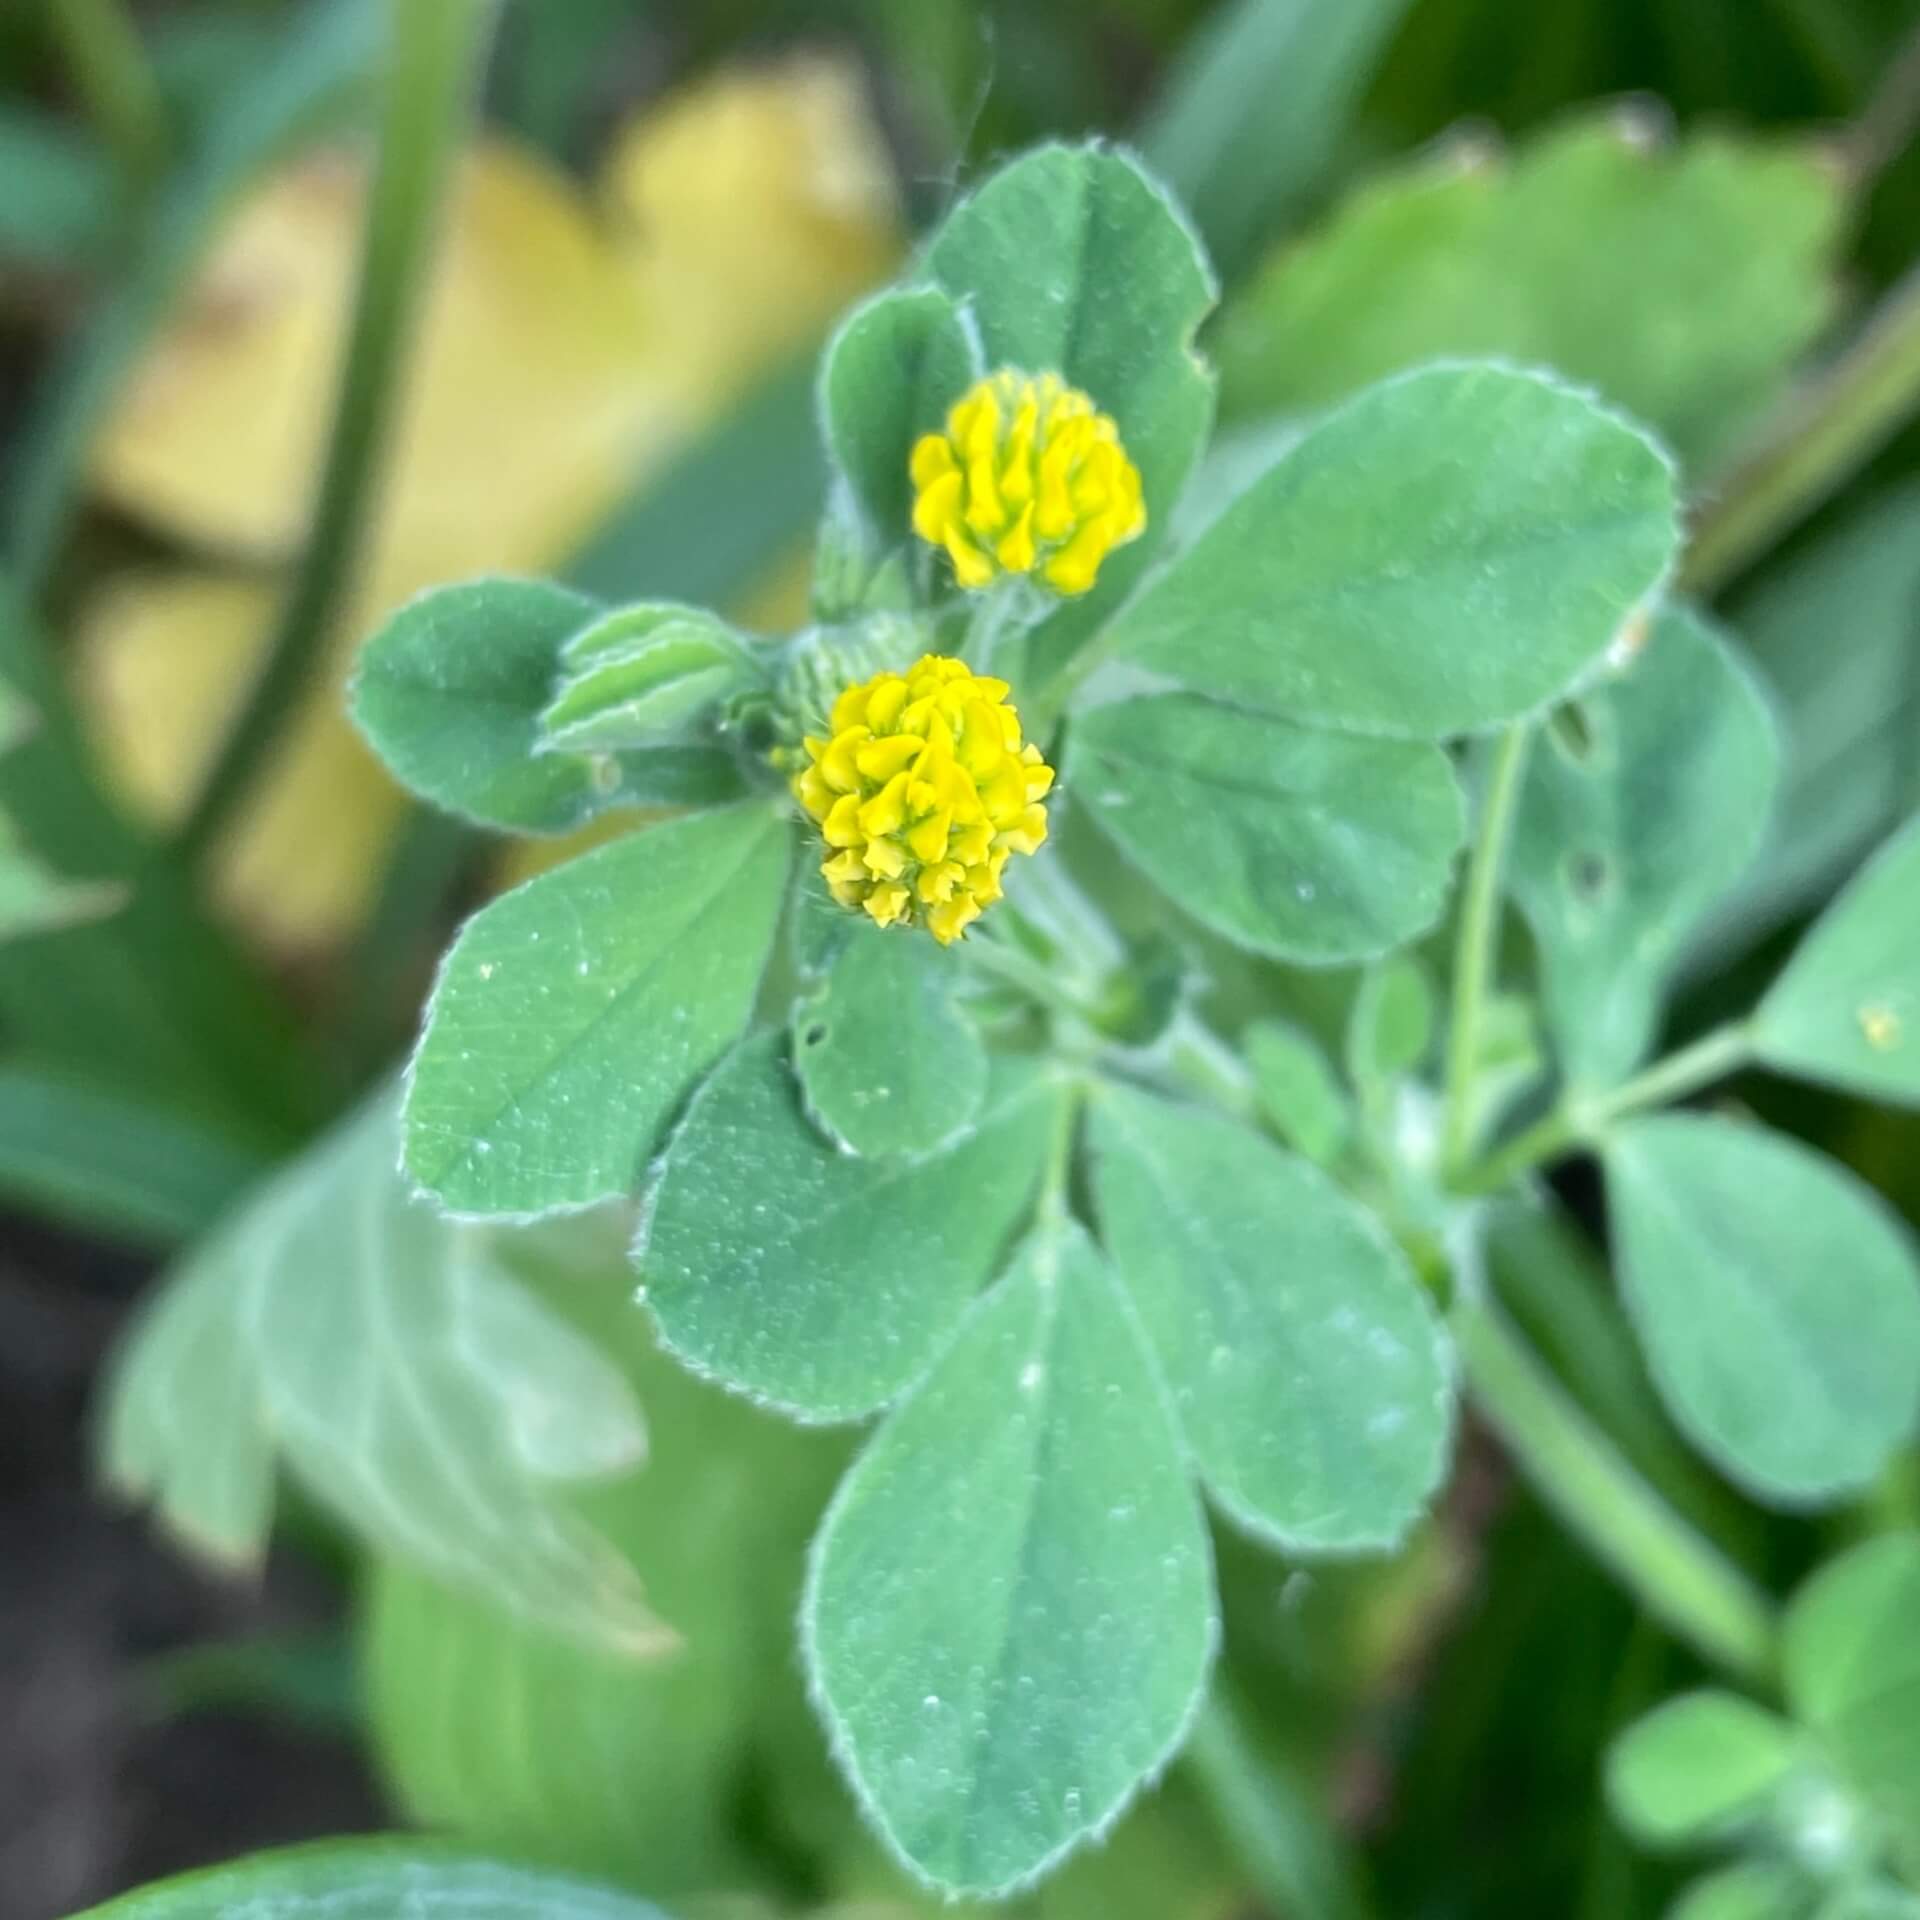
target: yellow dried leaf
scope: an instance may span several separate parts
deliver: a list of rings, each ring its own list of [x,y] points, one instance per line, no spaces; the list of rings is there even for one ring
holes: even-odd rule
[[[424,309],[384,491],[377,547],[418,558],[408,571],[428,571],[437,555],[470,565],[504,535],[511,553],[530,557],[579,532],[682,406],[672,399],[629,283],[570,184],[530,154],[489,143],[462,163]],[[139,518],[207,545],[269,554],[293,548],[304,526],[331,410],[367,191],[363,159],[334,153],[309,158],[266,181],[239,209],[170,324],[146,357],[94,453],[99,491]]]
[[[130,804],[157,822],[173,822],[197,790],[217,741],[247,683],[278,602],[275,588],[255,581],[180,572],[127,575],[94,594],[77,633],[78,689],[113,777]],[[222,905],[276,947],[297,949],[319,942],[361,916],[403,803],[346,718],[335,686],[312,697],[292,726],[276,765],[220,849],[215,882]]]
[[[682,90],[631,124],[609,151],[601,187],[614,243],[647,311],[666,332],[665,348],[677,370],[710,406],[732,395],[757,371],[812,341],[854,296],[890,272],[903,246],[902,214],[886,150],[868,110],[857,66],[813,53],[761,66],[727,70]]]

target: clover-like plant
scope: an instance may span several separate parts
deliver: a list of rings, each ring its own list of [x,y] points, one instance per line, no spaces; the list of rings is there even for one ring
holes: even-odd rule
[[[851,314],[824,354],[817,395],[832,501],[816,547],[812,624],[775,643],[677,603],[610,607],[541,580],[483,579],[425,594],[366,645],[353,710],[394,773],[443,809],[518,834],[628,817],[631,828],[483,907],[447,953],[403,1090],[403,1176],[448,1218],[413,1227],[441,1326],[434,1374],[366,1414],[472,1438],[434,1456],[485,1545],[410,1530],[388,1484],[380,1536],[574,1634],[644,1640],[649,1624],[574,1528],[530,1524],[529,1477],[578,1478],[642,1445],[636,1413],[578,1342],[502,1292],[488,1226],[635,1201],[633,1307],[684,1367],[799,1423],[878,1422],[826,1508],[798,1599],[800,1643],[820,1719],[864,1811],[898,1857],[943,1890],[1005,1894],[1111,1823],[1193,1726],[1220,1633],[1207,1510],[1291,1557],[1381,1554],[1406,1538],[1442,1485],[1463,1389],[1561,1512],[1670,1624],[1736,1673],[1764,1677],[1775,1654],[1767,1611],[1739,1575],[1659,1504],[1507,1317],[1500,1271],[1539,1168],[1589,1147],[1604,1161],[1622,1287],[1660,1396],[1694,1445],[1763,1502],[1812,1507],[1867,1484],[1920,1410],[1920,1283],[1904,1232],[1853,1175],[1747,1120],[1654,1112],[1750,1063],[1920,1105],[1920,824],[1901,833],[1831,910],[1751,1016],[1646,1065],[1691,939],[1758,849],[1778,768],[1772,709],[1728,643],[1671,592],[1681,534],[1673,463],[1647,433],[1561,378],[1502,363],[1440,362],[1373,385],[1264,451],[1208,455],[1215,383],[1195,341],[1214,283],[1182,213],[1126,153],[1094,144],[1031,152],[953,209],[901,283]],[[350,1490],[359,1462],[315,1410],[338,1385],[321,1361],[242,1396]],[[216,1491],[165,1471],[164,1395],[123,1395],[122,1476],[204,1516]],[[223,1276],[207,1272],[144,1357],[221,1337]],[[314,1351],[348,1357],[378,1326],[303,1298]],[[231,1528],[263,1525],[263,1439],[234,1466]],[[327,1236],[339,1209],[311,1188],[266,1223],[283,1236]],[[1509,896],[1532,931],[1533,967],[1496,938]],[[488,1424],[475,1357],[513,1420]],[[377,1114],[343,1154],[385,1151]]]

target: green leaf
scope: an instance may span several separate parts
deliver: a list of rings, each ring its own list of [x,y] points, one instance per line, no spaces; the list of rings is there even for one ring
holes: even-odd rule
[[[1765,834],[1781,753],[1772,718],[1750,675],[1713,631],[1689,614],[1666,610],[1633,660],[1545,726],[1532,748],[1512,844],[1509,884],[1535,935],[1562,1074],[1577,1087],[1608,1087],[1632,1072],[1655,1037],[1665,989],[1690,932],[1750,864]]]
[[[805,1420],[850,1421],[881,1407],[925,1369],[1003,1253],[1036,1183],[1057,1091],[1044,1075],[1011,1058],[998,1061],[975,1124],[928,1155],[874,1162],[844,1155],[808,1123],[775,1032],[746,1040],[699,1092],[667,1148],[636,1253],[646,1293],[669,1347],[688,1365]]]
[[[0,1196],[92,1234],[164,1249],[210,1227],[216,1217],[267,1169],[268,1157],[259,1146],[229,1134],[182,1102],[163,1102],[70,1074],[23,1063],[0,1067]]]
[[[1786,1692],[1796,1714],[1818,1734],[1846,1780],[1889,1820],[1913,1858],[1920,1861],[1920,1634],[1920,1534],[1900,1533],[1873,1539],[1823,1568],[1794,1596],[1782,1640]]]
[[[12,1043],[45,1066],[155,1104],[190,1107],[242,1138],[264,1137],[278,1148],[313,1124],[319,1075],[289,1020],[284,996],[270,989],[202,910],[194,878],[180,863],[156,857],[152,841],[123,816],[103,787],[68,698],[58,652],[36,627],[11,584],[0,575],[0,674],[38,714],[38,725],[23,738],[17,709],[0,716],[9,750],[0,756],[0,807],[56,872],[125,887],[125,906],[106,919],[0,946],[0,1014]]]
[[[1128,155],[1097,144],[1042,146],[1005,167],[951,213],[927,247],[926,275],[965,308],[978,330],[985,365],[1058,372],[1114,418],[1127,451],[1141,473],[1149,526],[1144,537],[1106,559],[1096,589],[1054,611],[1028,638],[1030,673],[1045,679],[1103,623],[1145,571],[1203,449],[1213,419],[1213,379],[1192,346],[1195,330],[1217,296],[1212,276],[1192,230],[1171,200]]]
[[[1465,822],[1460,793],[1444,753],[1429,745],[1367,740],[1312,730],[1185,695],[1167,695],[1098,707],[1075,722],[1068,766],[1076,797],[1123,852],[1195,919],[1245,948],[1299,964],[1334,964],[1379,954],[1424,932],[1440,915]]]
[[[1353,1132],[1352,1106],[1319,1045],[1306,1030],[1286,1021],[1274,1019],[1256,1022],[1241,1035],[1241,1046],[1253,1075],[1255,1093],[1263,1116],[1290,1146],[1320,1164],[1330,1164],[1340,1156]]]
[[[1216,1636],[1209,1544],[1161,1385],[1112,1277],[1081,1229],[1065,1222],[1042,1230],[964,1322],[950,1349],[879,1429],[837,1492],[817,1541],[801,1617],[802,1651],[837,1753],[864,1807],[910,1870],[948,1892],[1002,1895],[1038,1877],[1078,1842],[1104,1829],[1180,1743],[1198,1705]]]
[[[468,921],[444,961],[409,1075],[404,1163],[416,1181],[456,1213],[532,1215],[632,1192],[664,1126],[687,1092],[748,1021],[778,915],[792,837],[779,813],[756,802],[631,833],[497,899]]]
[[[1404,1258],[1374,1221],[1316,1168],[1222,1117],[1110,1085],[1099,1091],[1092,1110],[1093,1181],[1105,1241],[1155,1347],[1199,1468],[1220,1505],[1246,1529],[1289,1550],[1334,1553],[1387,1548],[1400,1540],[1425,1508],[1445,1466],[1452,1406],[1450,1368],[1438,1323]]]
[[[135,1325],[109,1377],[102,1473],[119,1492],[151,1502],[169,1530],[221,1561],[257,1565],[268,1543],[276,1453],[311,1491],[374,1545],[566,1634],[634,1650],[659,1646],[664,1634],[628,1564],[564,1503],[568,1484],[631,1470],[646,1452],[641,1414],[624,1380],[598,1352],[535,1302],[502,1263],[501,1236],[451,1223],[408,1195],[397,1173],[392,1106],[383,1100],[309,1150],[242,1205],[170,1274]]]
[[[1920,1895],[1890,1882],[1877,1883],[1843,1888],[1819,1909],[1818,1920],[1920,1920]]]
[[[1845,1169],[1781,1135],[1716,1119],[1670,1113],[1632,1121],[1607,1137],[1604,1153],[1622,1290],[1667,1408],[1693,1443],[1758,1500],[1781,1506],[1824,1505],[1869,1483],[1913,1427],[1920,1405],[1920,1273],[1904,1229],[1879,1197]]]
[[[1701,952],[1718,956],[1828,898],[1835,884],[1906,817],[1920,797],[1920,657],[1913,644],[1914,607],[1920,604],[1920,482],[1884,495],[1767,571],[1758,587],[1735,602],[1735,623],[1783,713],[1787,763],[1776,827],[1758,871],[1700,941]],[[1847,644],[1838,656],[1826,636],[1844,630]]]
[[[0,810],[0,942],[86,922],[114,911],[126,899],[126,890],[113,882],[72,882],[59,877],[22,844],[12,818]],[[0,679],[0,754],[4,754],[34,733],[39,719],[32,706],[7,682]],[[4,139],[0,137],[0,159],[4,159]]]
[[[1349,1016],[1346,1038],[1347,1067],[1355,1084],[1363,1090],[1380,1088],[1404,1075],[1418,1071],[1431,1051],[1435,1022],[1434,991],[1425,969],[1412,954],[1399,954],[1362,971]]]
[[[0,942],[78,925],[113,913],[126,899],[125,889],[113,882],[75,882],[61,878],[14,840],[12,825],[0,814]]]
[[[854,1154],[869,1157],[930,1152],[973,1125],[986,1091],[990,1063],[978,1033],[954,1000],[954,959],[930,941],[894,930],[855,926],[816,991],[797,1000],[792,1011],[793,1058],[809,1114],[832,1138]]]
[[[338,1740],[358,1741],[362,1733],[359,1676],[345,1629],[337,1627],[250,1634],[244,1638],[213,1639],[180,1647],[141,1660],[134,1678],[140,1707],[151,1717],[169,1721],[206,1713],[230,1713],[254,1721]]]
[[[388,1780],[412,1821],[514,1854],[605,1874],[664,1899],[748,1882],[755,1866],[742,1842],[748,1777],[770,1694],[785,1692],[784,1711],[806,1714],[792,1655],[792,1603],[801,1579],[806,1541],[846,1454],[839,1436],[802,1434],[699,1381],[651,1346],[618,1250],[592,1289],[548,1290],[555,1303],[592,1299],[591,1331],[623,1369],[647,1409],[653,1441],[645,1471],[590,1495],[584,1511],[638,1570],[656,1607],[684,1633],[680,1646],[640,1659],[563,1638],[386,1559],[375,1565],[363,1639],[370,1730]]]
[[[727,755],[712,747],[675,747],[632,756],[540,751],[540,715],[548,703],[564,643],[603,611],[597,602],[551,582],[493,578],[430,590],[408,603],[363,646],[350,696],[356,722],[397,778],[437,807],[488,826],[517,832],[564,833],[614,804],[704,804],[737,796],[741,782]]]
[[[956,304],[936,287],[912,287],[886,291],[858,308],[841,324],[822,361],[819,400],[823,435],[830,456],[845,477],[866,520],[884,547],[898,544],[909,535],[912,492],[908,468],[911,449],[920,434],[939,427],[947,410],[983,372]]]
[[[1179,52],[1139,135],[1143,154],[1197,221],[1222,271],[1231,278],[1258,240],[1298,213],[1327,176],[1364,88],[1408,6],[1408,0],[1354,0],[1331,7],[1308,0],[1225,0]]]
[[[1508,155],[1462,144],[1409,162],[1348,196],[1320,233],[1280,251],[1228,306],[1215,335],[1226,415],[1318,409],[1384,377],[1443,355],[1494,355],[1554,367],[1654,425],[1696,471],[1718,464],[1785,390],[1793,370],[1835,316],[1847,193],[1819,146],[1699,134],[1671,146],[1636,138],[1615,111],[1600,110],[1543,133]]]
[[[1752,1023],[1758,1055],[1780,1069],[1882,1100],[1920,1106],[1920,812],[1876,854],[1825,912],[1762,1002]]]
[[[706,609],[655,600],[611,610],[575,632],[562,648],[555,695],[538,719],[540,753],[584,754],[692,743],[693,730],[730,694],[753,683],[759,673],[742,637]]]
[[[1210,696],[1302,724],[1432,740],[1505,724],[1566,693],[1662,580],[1676,547],[1674,472],[1660,450],[1626,422],[1555,379],[1496,365],[1441,365],[1379,384],[1326,418],[1257,479],[1116,616],[1104,641],[1120,656]]]
[[[1669,1911],[1666,1920],[1810,1920],[1815,1897],[1806,1875],[1793,1865],[1765,1859],[1742,1860],[1694,1881]]]
[[[1672,1698],[1639,1720],[1614,1742],[1607,1756],[1606,1785],[1614,1816],[1644,1845],[1663,1846],[1713,1837],[1758,1817],[1797,1764],[1796,1733],[1789,1724],[1744,1698],[1723,1691],[1704,1690]]]
[[[94,1908],[75,1920],[394,1920],[402,1914],[444,1920],[664,1920],[658,1909],[630,1895],[576,1877],[487,1860],[423,1840],[396,1837],[326,1841],[255,1855],[241,1861],[161,1881]]]

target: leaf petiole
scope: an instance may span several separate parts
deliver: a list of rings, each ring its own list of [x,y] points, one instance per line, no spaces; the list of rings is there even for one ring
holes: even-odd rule
[[[1455,1190],[1465,1196],[1483,1195],[1500,1190],[1525,1173],[1595,1140],[1609,1124],[1630,1114],[1681,1099],[1736,1071],[1752,1058],[1752,1037],[1744,1021],[1721,1026],[1604,1094],[1592,1097],[1568,1096],[1551,1113],[1517,1135],[1455,1183]]]
[[[1472,1148],[1473,1086],[1479,1055],[1480,1026],[1492,973],[1502,873],[1521,786],[1530,739],[1530,728],[1524,721],[1506,730],[1495,754],[1462,900],[1453,972],[1442,1162],[1447,1169],[1460,1169]]]

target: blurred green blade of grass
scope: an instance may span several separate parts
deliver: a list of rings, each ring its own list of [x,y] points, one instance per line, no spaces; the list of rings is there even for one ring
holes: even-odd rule
[[[1262,240],[1301,211],[1326,180],[1356,104],[1410,5],[1410,0],[1225,0],[1178,58],[1138,132],[1142,154],[1190,210],[1223,277],[1231,279]]]
[[[117,880],[129,889],[125,906],[103,921],[0,946],[0,1015],[15,1053],[58,1062],[109,1087],[137,1090],[185,1111],[206,1112],[247,1138],[290,1139],[317,1111],[323,1099],[306,1054],[271,991],[199,909],[188,876],[131,825],[105,793],[62,693],[50,654],[23,604],[0,579],[0,670],[41,715],[37,732],[0,758],[0,806],[38,855],[73,880]]]
[[[1733,606],[1733,621],[1777,698],[1786,724],[1787,771],[1768,848],[1748,882],[1706,927],[1690,952],[1691,971],[1713,966],[1731,949],[1742,950],[1817,902],[1892,828],[1920,803],[1920,483],[1909,483],[1882,498],[1778,568]]]
[[[653,597],[727,606],[762,579],[776,557],[811,534],[825,500],[825,476],[818,448],[814,403],[814,353],[811,349],[761,382],[659,475],[651,477],[613,511],[560,572],[569,585],[610,600]]]
[[[103,298],[48,380],[25,429],[6,495],[6,559],[16,582],[31,601],[40,598],[81,492],[88,449],[146,341],[163,319],[233,196],[264,168],[311,134],[342,119],[362,101],[377,56],[381,10],[369,0],[315,0],[216,123],[209,127],[199,153],[161,190],[136,256],[118,286]]]
[[[353,1646],[344,1628],[332,1628],[193,1644],[146,1660],[137,1671],[138,1698],[154,1718],[169,1720],[199,1713],[232,1713],[301,1731],[343,1738],[354,1738],[360,1730],[359,1679]]]
[[[6,183],[0,198],[0,260],[9,270],[62,271],[91,266],[105,250],[115,221],[115,188],[103,149],[54,117],[12,102],[0,111],[0,180]]]
[[[162,1251],[195,1237],[269,1165],[268,1157],[166,1104],[26,1065],[0,1068],[0,1198],[59,1223]]]

